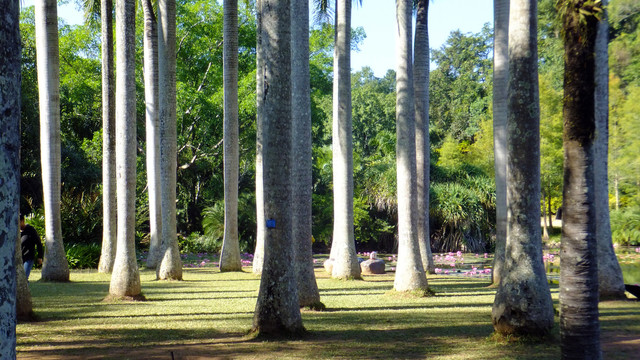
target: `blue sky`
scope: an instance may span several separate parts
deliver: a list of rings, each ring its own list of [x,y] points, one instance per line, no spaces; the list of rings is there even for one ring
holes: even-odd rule
[[[360,46],[360,51],[352,53],[352,67],[354,71],[360,70],[364,65],[372,68],[376,76],[381,77],[390,69],[395,68],[395,0],[362,0],[362,7],[354,2],[352,9],[352,27],[362,26],[368,36]],[[429,6],[429,32],[431,48],[440,48],[446,40],[450,32],[459,29],[464,33],[480,31],[484,23],[493,23],[493,0],[433,0]],[[76,9],[75,1],[71,0],[64,5],[59,6],[58,13],[69,24],[77,24],[83,21],[83,17]],[[23,0],[23,6],[33,6],[33,0]]]

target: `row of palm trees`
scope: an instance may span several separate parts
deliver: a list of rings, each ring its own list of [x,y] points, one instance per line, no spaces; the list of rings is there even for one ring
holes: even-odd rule
[[[308,92],[308,17],[307,1],[258,0],[257,98],[258,118],[256,193],[258,208],[258,243],[253,270],[263,273],[253,327],[260,332],[298,332],[303,329],[299,308],[320,303],[311,260],[310,123]],[[539,120],[535,0],[495,1],[496,18],[495,78],[507,83],[508,92],[494,93],[496,137],[496,173],[498,188],[498,253],[494,270],[494,282],[498,287],[492,315],[495,328],[499,333],[547,333],[553,324],[552,303],[542,264],[539,219]],[[579,95],[565,100],[565,217],[561,281],[561,331],[564,343],[572,344],[585,327],[576,327],[580,316],[588,317],[591,347],[580,345],[580,351],[596,352],[598,275],[602,284],[613,282],[594,266],[607,257],[595,253],[596,241],[612,249],[610,235],[594,237],[600,226],[595,226],[593,140],[604,136],[595,133],[594,98],[594,76],[595,38],[599,3],[576,0],[560,1],[564,25],[566,48],[565,93]],[[399,250],[395,289],[399,291],[428,290],[425,272],[431,270],[428,237],[428,119],[425,111],[428,107],[428,38],[426,28],[427,0],[418,1],[415,51],[411,51],[413,1],[397,0],[397,155]],[[151,157],[149,175],[157,177],[153,195],[159,204],[153,255],[158,279],[182,279],[181,266],[175,233],[175,0],[158,1],[157,36],[157,60],[154,60],[154,19],[151,5],[142,3],[149,45],[145,44],[145,77],[148,132],[156,139],[157,158]],[[135,3],[117,0],[116,5],[117,81],[114,132],[105,130],[105,145],[112,145],[115,131],[115,172],[117,180],[117,225],[105,215],[105,240],[101,271],[112,271],[110,295],[136,297],[141,293],[134,246],[135,98],[133,94]],[[350,80],[350,0],[337,0],[334,90],[334,233],[331,257],[333,261],[333,278],[360,278],[353,234]],[[54,189],[59,188],[59,113],[57,106],[57,18],[54,0],[36,1],[40,88],[43,147],[43,174],[47,228],[47,250],[43,280],[67,281],[68,277],[61,236],[56,236],[55,210],[46,207],[58,203]],[[237,0],[225,0],[225,235],[220,270],[237,270],[237,193],[237,40]],[[113,72],[103,63],[103,93],[111,96]],[[110,126],[111,102],[103,100],[105,126]],[[103,2],[103,30],[108,28],[109,0]],[[11,41],[11,31],[3,32],[0,41]],[[113,227],[117,228],[117,246],[113,245]],[[578,350],[568,345],[562,351],[567,354]],[[11,133],[3,131],[2,139],[11,137]],[[587,284],[581,288],[571,289],[574,284]],[[577,40],[581,35],[589,40],[585,43]],[[585,56],[569,56],[580,51]],[[157,84],[157,98],[152,88]]]

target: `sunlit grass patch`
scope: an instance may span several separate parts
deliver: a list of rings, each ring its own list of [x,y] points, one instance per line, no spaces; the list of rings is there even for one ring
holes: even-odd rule
[[[31,285],[35,311],[41,321],[18,325],[18,353],[20,358],[145,358],[198,357],[278,359],[283,358],[404,358],[471,359],[501,358],[508,359],[555,359],[559,357],[558,330],[556,325],[551,335],[552,340],[539,343],[518,341],[512,342],[498,341],[492,338],[491,311],[495,290],[488,287],[490,279],[461,276],[428,275],[429,287],[435,292],[431,297],[392,296],[394,274],[364,276],[364,281],[347,281],[331,279],[321,266],[315,269],[322,302],[327,308],[323,311],[302,311],[303,323],[308,332],[302,339],[292,340],[264,341],[246,336],[252,325],[260,278],[249,271],[220,273],[216,266],[184,268],[184,281],[157,281],[153,270],[141,270],[142,290],[147,300],[143,302],[103,302],[109,287],[110,275],[88,270],[72,271],[70,283],[39,282],[40,273],[32,272]],[[640,304],[636,302],[606,302],[601,304],[603,336],[607,333],[621,336],[640,333]],[[613,350],[605,353],[606,358],[623,359]],[[557,307],[557,286],[552,286],[552,294]]]

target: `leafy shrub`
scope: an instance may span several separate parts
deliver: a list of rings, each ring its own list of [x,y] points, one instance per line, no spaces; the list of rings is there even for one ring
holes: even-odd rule
[[[65,243],[74,244],[78,243],[87,244],[100,243],[102,236],[102,204],[100,191],[94,190],[90,191],[86,190],[66,189],[68,190],[61,193],[61,214],[63,238]]]
[[[189,246],[193,249],[189,252],[219,252],[222,246],[224,235],[224,200],[216,201],[215,206],[209,207],[204,209],[202,215],[203,219],[202,223],[204,234],[201,236],[197,234],[189,237]],[[248,252],[252,253],[255,249],[255,243],[257,227],[256,223],[255,206],[255,198],[253,193],[240,193],[238,200],[238,234],[241,252]],[[197,249],[198,245],[203,248]]]
[[[66,245],[65,248],[66,257],[70,268],[74,269],[97,268],[99,262],[101,251],[100,245],[96,244],[83,244],[75,243],[77,244]]]
[[[197,232],[195,232],[186,237],[180,236],[178,238],[180,251],[183,253],[200,253],[204,252],[209,253],[216,253],[220,252],[222,245],[222,237],[218,238],[211,237],[203,235]]]
[[[613,242],[621,245],[630,246],[635,246],[640,245],[640,207],[636,206],[634,207],[611,211],[610,216]]]

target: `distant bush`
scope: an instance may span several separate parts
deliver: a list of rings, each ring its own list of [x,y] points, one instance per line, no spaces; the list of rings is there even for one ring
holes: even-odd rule
[[[612,232],[612,239],[614,243],[626,246],[635,246],[640,245],[640,206],[636,206],[632,207],[611,211],[610,216]]]
[[[101,251],[100,245],[96,244],[77,244],[66,245],[65,248],[66,257],[70,268],[74,269],[97,268],[99,262]]]

